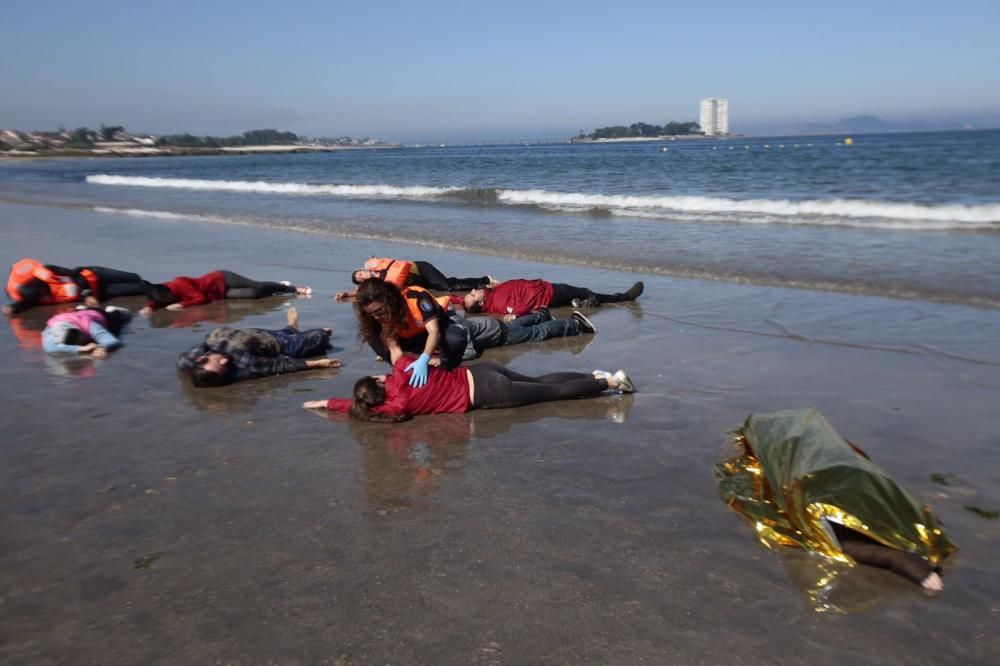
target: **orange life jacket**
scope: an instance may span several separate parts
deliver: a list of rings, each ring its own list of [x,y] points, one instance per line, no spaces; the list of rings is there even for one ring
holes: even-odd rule
[[[52,271],[36,260],[28,258],[24,258],[12,265],[7,284],[7,294],[16,302],[21,301],[20,287],[33,279],[38,279],[46,283],[49,288],[49,296],[41,301],[43,305],[79,301],[80,291],[78,286],[71,277],[57,274]],[[80,272],[87,282],[92,292],[97,295],[99,286],[97,277],[90,269],[83,268]]]
[[[400,339],[407,339],[425,332],[424,316],[419,301],[419,297],[422,293],[431,295],[425,288],[410,286],[401,291],[407,306],[405,325],[404,329],[396,333]],[[442,316],[448,311],[450,300],[448,296],[432,297],[437,305]]]
[[[364,269],[373,272],[378,277],[384,281],[393,284],[398,288],[402,290],[411,274],[413,266],[412,262],[390,258],[379,258],[373,257],[365,262]]]

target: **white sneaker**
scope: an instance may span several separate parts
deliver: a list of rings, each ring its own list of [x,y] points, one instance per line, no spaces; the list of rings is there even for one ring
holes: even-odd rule
[[[635,393],[635,387],[632,381],[623,369],[619,369],[613,374],[613,378],[618,384],[618,390],[623,393]]]

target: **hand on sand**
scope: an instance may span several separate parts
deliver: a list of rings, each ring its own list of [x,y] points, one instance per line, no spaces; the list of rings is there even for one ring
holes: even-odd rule
[[[340,292],[337,292],[334,297],[336,301],[340,302],[352,299],[356,294],[353,292],[344,291]]]
[[[179,303],[173,303],[168,305],[167,304],[166,309],[169,310],[174,311],[178,311],[184,309],[183,305]]]
[[[99,348],[99,344],[92,342],[87,344],[79,346],[78,352],[82,354],[87,354],[92,352]]]
[[[151,316],[153,312],[152,308],[148,306],[145,306],[138,311],[138,314],[142,316],[147,317]]]
[[[308,401],[303,403],[303,408],[308,409],[327,409],[327,400],[317,400],[315,401]]]
[[[334,358],[324,358],[305,361],[307,362],[307,367],[311,369],[320,368],[340,368],[343,364],[341,360]]]
[[[98,346],[91,352],[92,358],[102,359],[107,358],[109,354],[107,350],[102,347]]]
[[[286,314],[286,319],[289,327],[298,330],[298,314],[297,310],[294,306],[289,308]]]
[[[921,581],[921,585],[927,592],[936,593],[943,590],[943,581],[939,574],[935,572],[932,572]]]

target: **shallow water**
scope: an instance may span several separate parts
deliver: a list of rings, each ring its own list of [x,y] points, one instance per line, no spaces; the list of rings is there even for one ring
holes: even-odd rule
[[[840,137],[741,139],[632,144],[412,149],[288,155],[64,160],[0,163],[0,196],[10,199],[66,203],[118,212],[139,225],[150,216],[168,220],[182,216],[211,223],[305,230],[321,235],[404,241],[504,256],[669,275],[995,306],[1000,306],[1000,130],[859,136],[853,146],[842,145]]]

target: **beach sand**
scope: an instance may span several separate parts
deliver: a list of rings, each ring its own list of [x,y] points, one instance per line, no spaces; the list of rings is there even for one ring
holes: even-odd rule
[[[614,292],[625,289],[640,276],[316,235],[0,203],[0,265],[28,256],[63,265],[94,264],[136,271],[152,281],[226,268],[258,278],[312,285],[314,297],[220,303],[134,322],[123,349],[104,361],[47,357],[9,332],[0,335],[4,366],[0,459],[0,659],[5,663],[382,663],[471,664],[586,663],[995,663],[1000,653],[1000,524],[965,508],[1000,509],[1000,441],[996,417],[1000,386],[1000,311],[969,307],[651,277],[639,302],[592,311],[600,334],[487,352],[486,357],[527,373],[626,367],[637,385],[637,394],[456,415],[422,417],[397,425],[359,424],[302,410],[302,401],[349,394],[356,377],[385,370],[356,340],[352,309],[328,297],[349,285],[349,271],[373,253],[429,260],[452,276],[542,277]],[[814,591],[821,562],[798,551],[769,552],[719,498],[711,471],[719,449],[748,413],[813,405],[910,492],[933,507],[961,550],[945,568],[945,592],[934,600],[892,573],[860,567],[841,572],[827,590]],[[302,326],[334,326],[334,352],[346,366],[197,391],[178,378],[173,360],[218,324],[280,328],[290,303],[299,309]],[[28,340],[53,311],[42,307],[21,318],[19,333]]]

